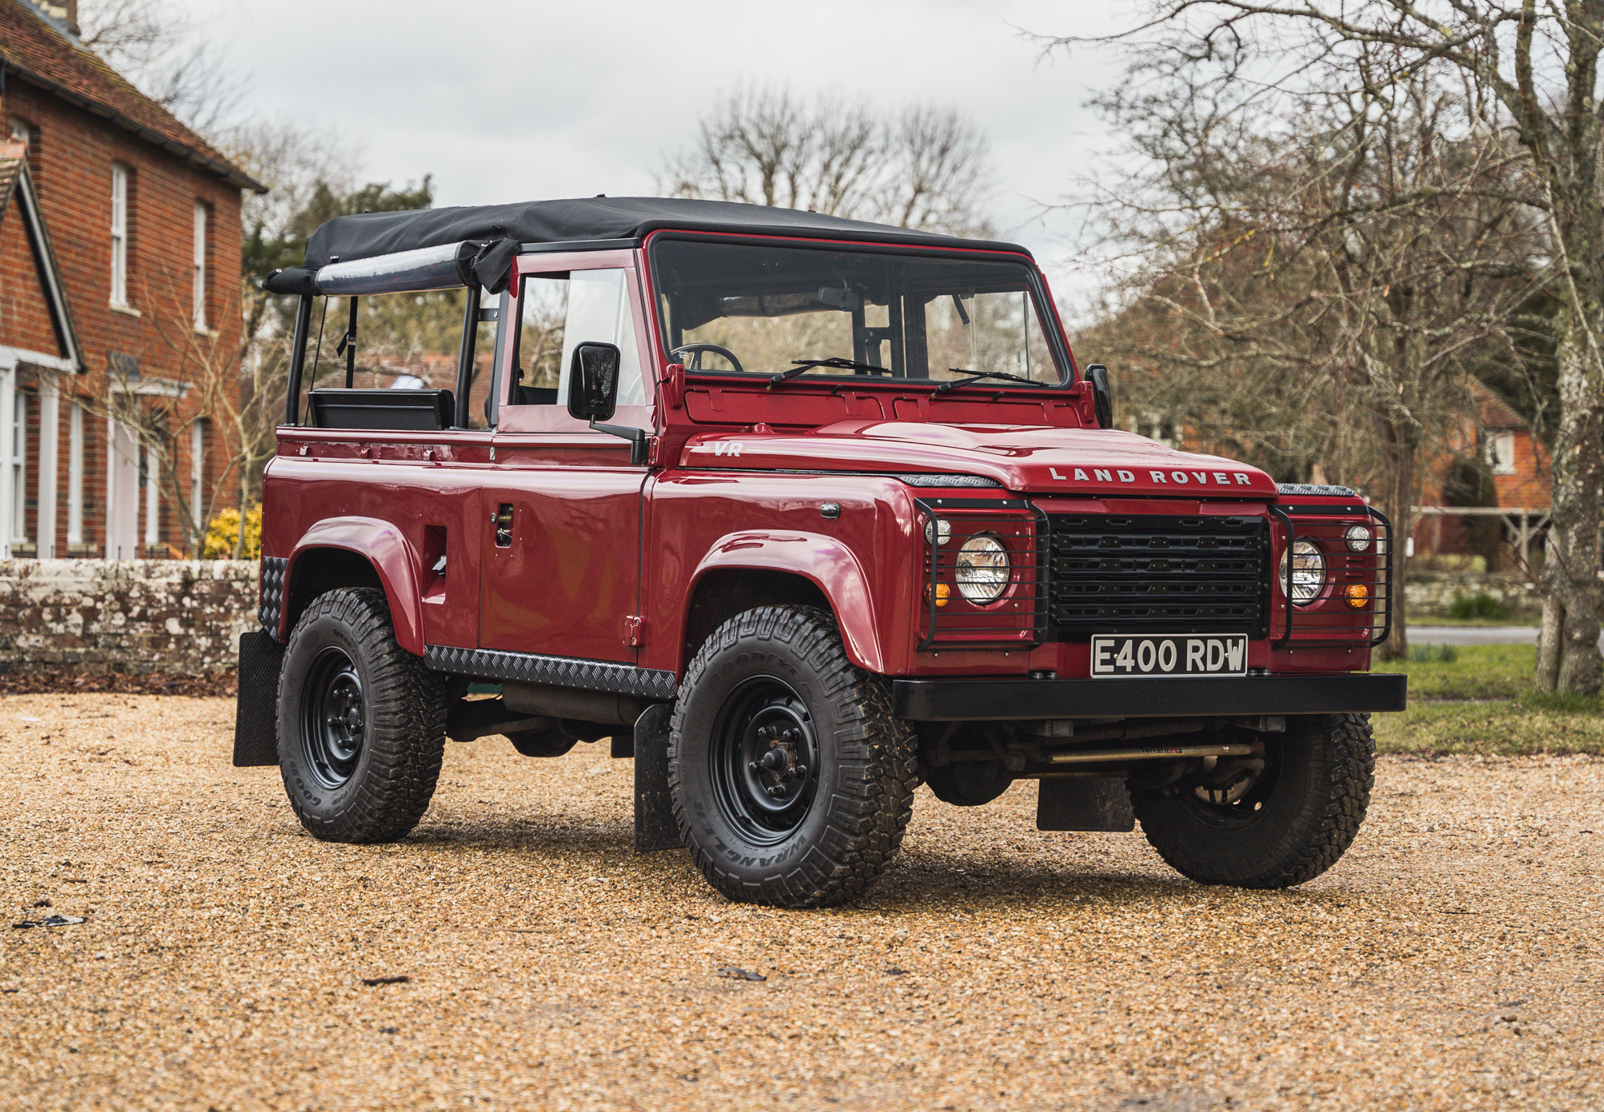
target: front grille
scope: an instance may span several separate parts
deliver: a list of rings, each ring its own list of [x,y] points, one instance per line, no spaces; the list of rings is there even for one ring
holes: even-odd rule
[[[1082,642],[1097,633],[1139,633],[1240,632],[1259,639],[1267,635],[1270,582],[1270,538],[1267,520],[1259,517],[1210,516],[1050,514],[1050,639]]]

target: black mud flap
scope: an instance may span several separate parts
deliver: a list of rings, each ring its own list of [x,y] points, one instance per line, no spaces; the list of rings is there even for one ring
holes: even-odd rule
[[[1122,779],[1094,777],[1064,777],[1039,780],[1037,829],[1051,831],[1133,831],[1135,818],[1128,792]]]
[[[640,853],[683,847],[683,843],[673,812],[668,780],[667,750],[671,709],[666,705],[654,705],[642,713],[633,728],[634,783],[635,791],[634,822],[634,850]]]
[[[284,650],[264,630],[241,634],[239,641],[238,687],[233,758],[233,767],[278,765],[276,720],[277,708],[277,691]]]

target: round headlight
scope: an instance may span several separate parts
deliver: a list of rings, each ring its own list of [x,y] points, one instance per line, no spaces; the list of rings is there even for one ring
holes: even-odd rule
[[[1372,540],[1372,533],[1369,527],[1361,524],[1350,525],[1345,534],[1345,540],[1350,550],[1357,552],[1363,552],[1369,548]]]
[[[927,521],[925,528],[926,544],[945,544],[950,540],[952,528],[950,521],[943,519],[934,519]]]
[[[958,552],[955,563],[955,578],[958,589],[965,599],[974,604],[987,604],[999,598],[1007,588],[1012,572],[1006,549],[997,538],[988,534],[979,534],[965,541]]]
[[[1292,552],[1291,593],[1293,603],[1300,605],[1308,605],[1317,599],[1324,585],[1326,572],[1324,558],[1317,546],[1310,540],[1295,541]],[[1287,555],[1284,551],[1280,564],[1279,575],[1284,588],[1287,580]]]

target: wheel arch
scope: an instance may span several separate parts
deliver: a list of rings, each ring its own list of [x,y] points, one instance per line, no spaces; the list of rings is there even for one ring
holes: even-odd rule
[[[305,608],[316,597],[331,590],[349,587],[370,587],[384,591],[399,647],[419,657],[424,651],[421,593],[418,584],[416,553],[393,524],[378,519],[358,517],[329,518],[312,526],[295,545],[286,567],[284,612],[281,618],[281,639],[286,638]]]
[[[684,620],[680,667],[682,671],[705,638],[731,616],[756,606],[793,604],[819,606],[833,615],[849,659],[856,665],[874,673],[884,673],[884,657],[867,577],[854,554],[836,539],[818,534],[743,532],[726,535],[712,549],[693,572]]]

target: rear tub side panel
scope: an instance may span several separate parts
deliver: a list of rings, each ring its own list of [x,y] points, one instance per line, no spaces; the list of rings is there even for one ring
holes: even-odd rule
[[[360,445],[320,443],[317,432],[297,430],[281,437],[281,455],[270,461],[264,482],[263,556],[291,559],[284,598],[291,599],[297,566],[303,553],[318,547],[350,552],[368,561],[386,591],[401,647],[421,655],[425,643],[474,647],[478,639],[479,547],[488,526],[479,520],[477,492],[491,480],[488,461],[444,448],[430,461],[415,444],[406,449],[417,459],[384,459],[388,446],[375,442],[371,450],[374,459],[359,458]],[[281,609],[278,636],[286,638],[294,617],[288,604]],[[290,455],[301,441],[308,442],[309,456]],[[432,571],[442,553],[447,557],[443,575]],[[486,458],[489,447],[467,446]]]

